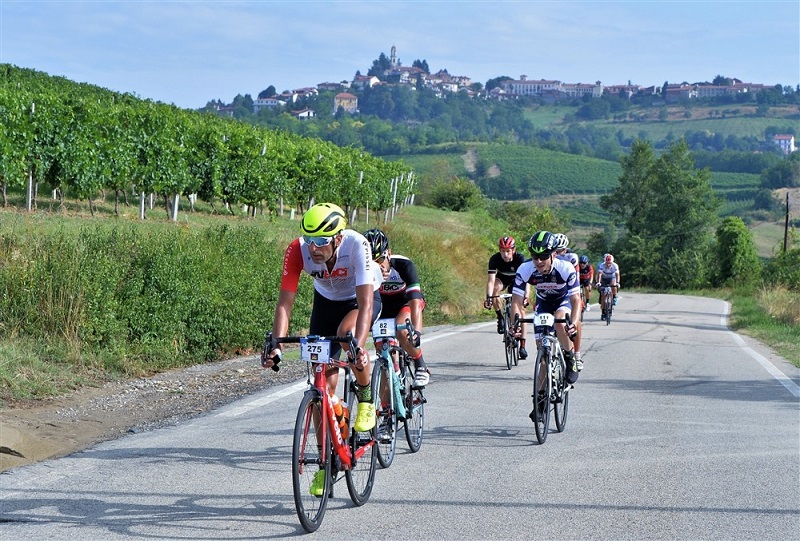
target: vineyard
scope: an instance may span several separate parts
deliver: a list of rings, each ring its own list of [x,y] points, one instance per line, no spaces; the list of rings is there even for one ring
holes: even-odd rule
[[[49,189],[62,203],[65,196],[88,201],[90,210],[94,212],[92,202],[101,191],[115,193],[116,200],[129,193],[139,197],[142,220],[146,211],[145,199],[154,194],[177,214],[179,197],[205,201],[214,209],[234,214],[239,207],[252,214],[266,209],[303,208],[314,200],[331,200],[350,210],[361,208],[380,211],[411,196],[414,181],[410,171],[400,162],[386,162],[357,149],[338,147],[331,143],[253,126],[230,119],[190,111],[31,70],[0,63],[0,172],[4,206],[8,205],[7,190],[24,190],[29,211],[39,189]]]

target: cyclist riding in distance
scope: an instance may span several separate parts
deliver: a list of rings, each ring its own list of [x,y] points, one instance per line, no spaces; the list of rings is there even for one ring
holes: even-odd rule
[[[517,271],[525,260],[524,255],[516,251],[515,239],[510,236],[504,236],[498,240],[499,251],[491,256],[488,263],[488,274],[484,307],[487,309],[494,308],[497,318],[497,332],[501,335],[504,331],[502,306],[498,297],[504,290],[511,292]],[[520,340],[519,359],[526,359],[528,354],[525,348],[526,334],[524,327]],[[525,317],[523,312],[520,317]]]
[[[556,236],[546,231],[537,231],[529,240],[528,247],[532,258],[523,263],[517,272],[512,292],[512,316],[518,314],[522,317],[522,308],[527,285],[533,286],[536,297],[534,313],[551,313],[557,319],[563,319],[568,314],[579,314],[581,307],[580,291],[577,272],[571,264],[555,257]],[[564,356],[567,366],[566,381],[572,385],[577,381],[579,374],[574,362],[574,353],[570,335],[577,331],[574,322],[568,327],[563,323],[555,323],[556,335],[564,352]]]
[[[367,432],[375,426],[376,416],[370,388],[370,364],[366,344],[372,325],[381,313],[381,302],[378,290],[380,279],[366,239],[356,231],[348,229],[344,212],[337,204],[321,203],[312,206],[303,216],[301,222],[302,236],[291,242],[285,251],[281,284],[273,321],[272,335],[276,337],[286,336],[302,270],[314,278],[314,293],[309,334],[325,336],[344,336],[349,330],[358,342],[357,358],[353,360],[358,402],[355,425],[355,431]],[[329,394],[334,395],[338,384],[339,368],[331,368],[326,374]],[[262,359],[262,365],[268,369],[280,361],[282,354],[279,346]],[[341,351],[341,344],[331,344],[331,357],[337,357]]]
[[[582,255],[579,259],[579,277],[580,285],[583,289],[586,302],[585,310],[590,312],[590,298],[594,276],[594,266],[591,264],[587,255]]]
[[[423,324],[422,315],[425,305],[424,297],[421,290],[417,269],[412,260],[404,256],[392,254],[388,237],[382,230],[376,228],[366,231],[364,235],[371,247],[372,259],[380,265],[383,281],[379,289],[382,305],[381,317],[394,318],[398,325],[403,324],[409,318],[416,332],[410,341],[406,332],[398,333],[397,337],[401,347],[414,360],[415,370],[414,386],[423,387],[429,383],[430,372],[426,365],[420,345],[420,333]]]
[[[580,276],[580,265],[578,255],[573,252],[568,250],[569,244],[569,238],[564,234],[554,234],[556,258],[567,262],[571,264]],[[579,316],[580,312],[577,312],[574,323],[577,329],[577,333],[574,340],[575,352],[575,360],[578,371],[582,370],[583,364],[581,351],[582,337],[582,324]],[[581,310],[584,309],[581,302]]]
[[[615,263],[613,255],[606,253],[603,261],[598,267],[597,272],[599,279],[598,286],[608,285],[612,287],[613,295],[613,302],[616,306],[618,290],[620,286],[620,273],[618,264]],[[601,289],[600,307],[604,306],[604,299]],[[601,320],[604,320],[606,316],[605,309],[602,309]]]

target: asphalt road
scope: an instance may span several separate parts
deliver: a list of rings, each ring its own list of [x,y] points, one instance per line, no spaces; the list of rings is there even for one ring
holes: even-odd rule
[[[532,360],[508,371],[494,323],[438,329],[425,333],[422,343],[433,374],[427,393],[425,440],[419,453],[411,455],[403,438],[392,467],[378,471],[370,502],[355,509],[342,482],[319,530],[309,537],[351,539],[717,539],[800,540],[800,376],[798,370],[752,340],[739,337],[725,327],[726,303],[705,298],[623,293],[611,326],[600,323],[597,308],[587,314],[584,343],[585,368],[572,394],[566,432],[550,434],[544,445],[538,445],[528,414],[531,408]],[[301,382],[254,395],[181,425],[129,436],[65,458],[25,467],[0,475],[0,539],[19,541],[45,539],[115,540],[120,539],[247,540],[303,535],[293,507],[290,468],[292,425],[304,386]]]

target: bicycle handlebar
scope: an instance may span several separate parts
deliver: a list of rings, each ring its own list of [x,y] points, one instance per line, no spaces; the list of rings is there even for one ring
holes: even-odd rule
[[[265,364],[271,351],[277,348],[277,344],[288,343],[299,343],[303,340],[314,342],[322,340],[333,342],[339,342],[348,344],[348,348],[354,356],[359,348],[357,340],[350,331],[343,336],[325,336],[317,335],[295,336],[274,337],[271,331],[268,331],[265,336],[265,341],[261,356],[262,367]],[[280,371],[279,363],[281,359],[280,355],[272,358],[273,363],[272,370],[276,372]]]

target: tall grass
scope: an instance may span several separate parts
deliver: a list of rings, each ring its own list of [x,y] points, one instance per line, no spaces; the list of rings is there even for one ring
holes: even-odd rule
[[[769,345],[780,355],[796,366],[800,367],[800,293],[779,285],[762,288],[754,294],[747,292],[735,292],[732,297],[732,327],[738,331],[749,335]]]
[[[211,218],[190,224],[63,216],[44,213],[30,215],[0,212],[0,402],[23,398],[41,398],[112,378],[138,376],[251,351],[260,346],[265,330],[270,327],[279,288],[283,251],[298,232],[298,222],[282,218],[246,220]],[[428,305],[425,314],[426,325],[464,320],[474,316],[481,303],[489,245],[472,227],[469,215],[410,206],[390,224],[380,225],[389,233],[394,252],[411,257],[418,266]],[[310,277],[303,276],[292,316],[291,332],[304,332],[308,325],[313,287]],[[377,226],[374,222],[351,224],[358,231]]]

